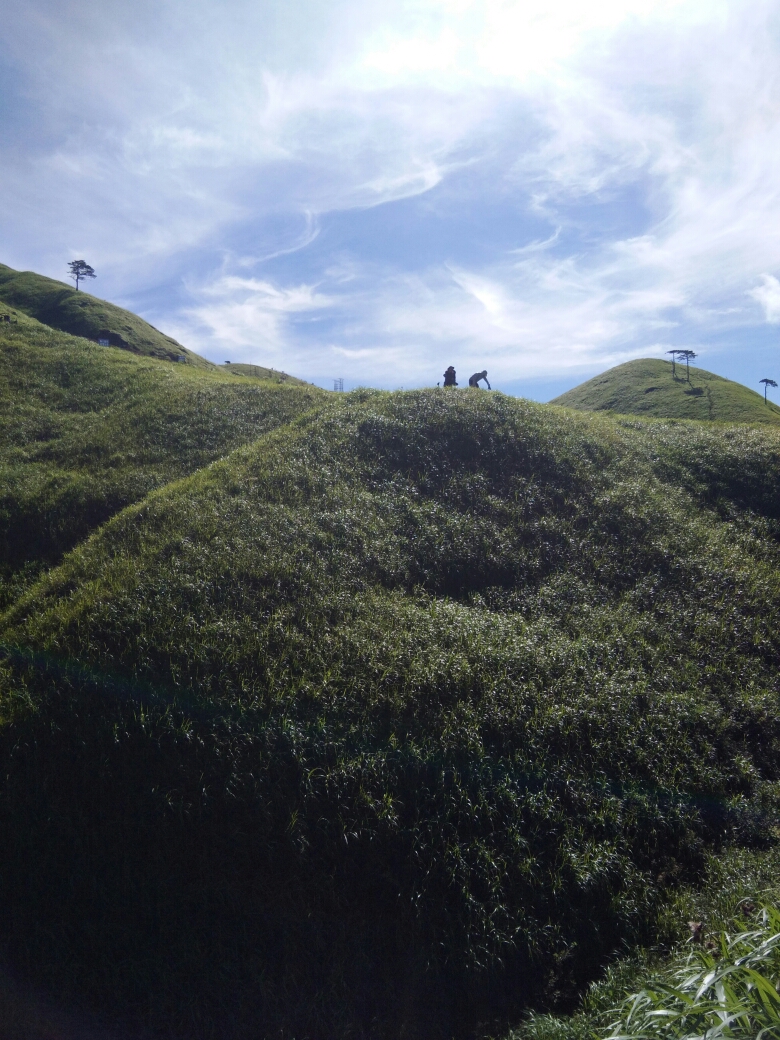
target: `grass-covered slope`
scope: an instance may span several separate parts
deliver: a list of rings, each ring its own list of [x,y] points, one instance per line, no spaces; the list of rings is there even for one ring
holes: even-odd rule
[[[780,408],[770,402],[765,403],[762,395],[742,385],[693,366],[687,375],[685,365],[677,364],[673,375],[673,364],[663,360],[643,359],[620,365],[578,386],[555,399],[550,403],[590,411],[608,411],[652,417],[723,421],[727,422],[780,424]]]
[[[249,363],[227,363],[220,368],[233,374],[272,382],[306,386],[311,385],[305,381],[289,375],[285,372]]]
[[[202,368],[213,368],[212,364],[156,329],[137,315],[67,284],[32,272],[18,272],[0,263],[0,312],[8,313],[8,307],[15,308],[55,329],[97,342],[98,338],[107,338],[111,346],[119,347],[136,354],[174,362],[182,359],[187,364]]]
[[[303,412],[327,396],[313,387],[275,385],[182,365],[170,365],[105,348],[57,331],[19,313],[16,324],[0,323],[0,605],[5,605],[30,572],[50,564],[118,510],[164,484],[192,472]]]
[[[613,953],[656,938],[666,895],[700,875],[707,848],[772,841],[774,787],[780,777],[780,432],[766,428],[616,421],[487,395],[432,392],[349,395],[124,511],[78,549],[5,617],[0,740],[0,929],[19,967],[183,1037],[462,1037],[516,1020],[524,1007],[565,1007]]]

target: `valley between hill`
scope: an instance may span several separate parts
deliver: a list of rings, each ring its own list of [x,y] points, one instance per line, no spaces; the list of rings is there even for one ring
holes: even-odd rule
[[[7,605],[46,567],[58,562],[64,553],[125,506],[140,499],[153,490],[194,471],[314,406],[327,395],[308,385],[276,384],[226,374],[214,366],[204,369],[140,357],[52,329],[18,311],[14,323],[0,323],[0,607]]]

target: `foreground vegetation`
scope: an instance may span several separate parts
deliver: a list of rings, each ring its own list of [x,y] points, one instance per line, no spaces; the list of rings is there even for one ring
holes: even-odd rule
[[[91,537],[6,614],[3,627],[0,829],[4,941],[26,973],[179,1037],[464,1036],[499,1031],[529,1009],[572,1009],[586,985],[621,951],[676,938],[668,907],[704,877],[713,850],[771,847],[777,819],[780,627],[780,433],[775,429],[617,420],[475,393],[437,391],[396,394],[352,393],[130,507]]]
[[[725,972],[727,984],[714,991],[706,985],[698,998],[689,992],[690,1008],[709,1017],[706,1028],[713,1028],[712,1040],[721,1040],[718,1030],[725,1022],[737,1038],[754,1039],[759,1030],[738,1032],[739,1028],[754,1029],[749,1016],[742,1015],[737,1025],[728,1019],[736,1012],[749,1010],[751,1001],[766,1005],[766,981],[776,989],[780,983],[777,942],[777,907],[780,902],[780,847],[762,851],[731,848],[710,857],[703,885],[678,891],[668,905],[668,914],[680,937],[673,949],[636,950],[617,960],[586,992],[579,1010],[572,1016],[529,1015],[507,1040],[608,1040],[616,1032],[634,1040],[645,1034],[649,1040],[659,1036],[675,1040],[699,1040],[707,1034],[701,1023],[680,1017],[663,1032],[664,1021],[681,1009],[678,976],[690,981],[712,961],[713,983]],[[743,955],[753,958],[752,950],[763,945],[768,957],[761,965],[739,964]],[[755,970],[764,980],[746,994],[744,990],[752,981],[746,972]],[[728,975],[734,973],[738,992],[728,985]],[[768,1035],[773,1037],[777,1030],[774,1024]],[[636,1016],[643,1009],[646,1021]],[[770,1015],[774,997],[769,994]]]
[[[118,511],[157,488],[194,471],[314,406],[327,396],[312,387],[281,386],[227,375],[216,369],[204,370],[137,357],[55,331],[18,312],[14,324],[0,324],[0,608],[9,604],[46,567],[58,562],[63,554]]]
[[[780,408],[771,402],[765,402],[763,396],[744,386],[697,367],[686,368],[684,364],[652,359],[643,359],[623,364],[597,376],[555,399],[552,403],[589,411],[609,411],[642,416],[745,423],[780,424]]]
[[[758,926],[735,934],[723,934],[706,949],[697,948],[683,965],[653,980],[648,987],[631,996],[624,1006],[624,1017],[610,1033],[610,1040],[643,1040],[656,1037],[665,1040],[696,1040],[704,1034],[710,1040],[770,1040],[780,1034],[780,913],[770,907],[763,911]]]

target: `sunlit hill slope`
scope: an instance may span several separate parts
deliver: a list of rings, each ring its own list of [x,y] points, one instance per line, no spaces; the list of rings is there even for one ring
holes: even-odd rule
[[[551,403],[591,411],[602,411],[658,417],[766,424],[780,424],[780,408],[770,402],[765,403],[762,395],[740,384],[693,366],[687,373],[685,364],[674,365],[664,360],[644,359],[626,363],[601,374],[554,399]]]
[[[6,604],[44,567],[59,562],[63,554],[119,510],[165,484],[194,471],[303,412],[328,395],[310,386],[273,383],[226,374],[215,366],[203,368],[140,357],[55,330],[16,311],[14,323],[0,323],[0,605]]]
[[[212,368],[211,363],[162,333],[133,313],[91,295],[82,289],[30,272],[18,272],[0,263],[0,311],[12,307],[55,329],[97,342],[101,338],[107,339],[110,345],[137,354],[177,363],[181,362],[203,368]]]

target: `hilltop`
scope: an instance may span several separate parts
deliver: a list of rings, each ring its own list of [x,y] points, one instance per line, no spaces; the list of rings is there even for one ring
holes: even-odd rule
[[[189,365],[202,368],[212,368],[212,363],[184,347],[172,338],[160,332],[135,314],[65,283],[31,272],[19,272],[0,263],[0,309],[7,313],[10,306],[52,328],[97,342],[99,338],[107,339],[110,345],[136,354],[174,362],[182,361]]]
[[[253,364],[245,363],[226,363],[219,368],[235,375],[240,375],[271,382],[305,386],[313,385],[284,372]]]
[[[589,411],[607,411],[651,417],[708,420],[747,423],[780,424],[780,408],[771,402],[765,403],[762,395],[740,384],[693,366],[687,377],[685,366],[678,363],[674,376],[671,362],[654,359],[641,359],[617,366],[557,397],[549,403]]]
[[[615,954],[667,937],[665,910],[681,886],[700,882],[711,851],[772,844],[780,776],[780,432],[772,427],[616,420],[482,393],[429,392],[345,394],[122,511],[72,552],[4,616],[0,637],[6,657],[0,675],[0,888],[3,940],[19,965],[48,984],[177,1037],[463,1037],[496,1033],[530,1007],[566,1009]]]
[[[99,346],[93,342],[52,329],[18,311],[14,323],[0,323],[0,607],[9,603],[43,566],[49,566],[111,516],[149,492],[198,469],[327,399],[325,392],[299,383],[286,385],[226,374],[214,366],[175,365]]]

